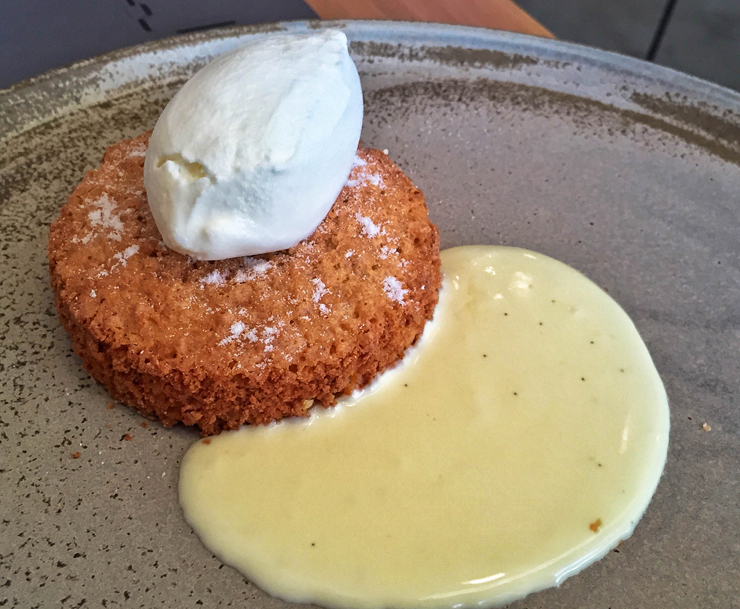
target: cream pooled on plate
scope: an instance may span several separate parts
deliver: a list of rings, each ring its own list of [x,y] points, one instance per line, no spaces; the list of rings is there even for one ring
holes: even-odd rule
[[[269,36],[225,54],[201,70],[182,87],[162,113],[151,136],[144,169],[144,181],[151,210],[165,243],[175,250],[201,260],[213,260],[271,252],[292,247],[311,234],[327,214],[346,181],[352,167],[361,132],[363,105],[359,76],[348,51],[346,35],[334,29],[315,34]]]
[[[648,351],[630,318],[610,296],[574,269],[538,253],[506,247],[468,246],[442,251],[443,284],[434,318],[401,363],[330,410],[312,411],[311,419],[244,428],[195,443],[181,462],[179,493],[185,517],[207,547],[261,588],[283,599],[342,609],[477,609],[509,603],[531,592],[556,585],[598,559],[631,534],[657,487],[667,456],[670,416],[666,392]]]

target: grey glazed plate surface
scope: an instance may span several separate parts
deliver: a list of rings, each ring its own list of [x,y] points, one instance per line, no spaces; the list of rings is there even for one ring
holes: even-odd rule
[[[739,607],[740,587],[740,96],[730,91],[644,62],[569,44],[492,31],[433,25],[349,22],[338,24],[349,36],[366,95],[365,144],[387,150],[424,192],[445,247],[481,243],[514,245],[540,251],[574,266],[609,291],[634,319],[664,380],[671,403],[671,440],[665,472],[652,503],[633,536],[599,562],[560,586],[511,605],[518,608]],[[0,605],[8,607],[279,607],[287,604],[268,597],[206,551],[181,517],[176,495],[179,460],[198,434],[186,428],[165,429],[116,404],[85,374],[56,318],[46,265],[47,227],[86,170],[97,165],[106,146],[152,127],[160,111],[182,82],[209,59],[249,38],[282,29],[302,31],[318,25],[297,23],[257,28],[238,28],[176,38],[85,61],[0,92],[0,570]]]

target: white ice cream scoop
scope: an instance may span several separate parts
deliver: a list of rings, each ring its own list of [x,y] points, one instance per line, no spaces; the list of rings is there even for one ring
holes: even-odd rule
[[[151,136],[144,167],[144,181],[152,213],[166,244],[175,250],[206,261],[275,251],[291,247],[311,234],[327,214],[349,175],[360,136],[363,114],[362,93],[357,69],[349,56],[345,34],[330,30],[308,35],[274,35],[250,43],[216,59],[191,78],[174,97],[160,117]]]

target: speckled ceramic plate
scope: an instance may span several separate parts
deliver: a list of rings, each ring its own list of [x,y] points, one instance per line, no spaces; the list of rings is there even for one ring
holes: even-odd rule
[[[340,23],[350,39],[366,95],[365,143],[389,152],[424,191],[445,246],[479,243],[518,245],[540,251],[575,266],[610,292],[633,317],[652,353],[670,396],[672,432],[667,468],[654,499],[633,536],[598,563],[560,586],[514,604],[517,608],[737,607],[740,589],[740,95],[654,65],[574,45],[485,30],[412,24]],[[49,224],[84,172],[98,163],[107,145],[150,128],[181,82],[211,58],[249,38],[282,29],[302,31],[316,24],[292,24],[262,28],[238,28],[172,39],[82,62],[0,92],[0,565],[0,605],[11,607],[278,607],[286,604],[268,597],[206,551],[182,518],[175,495],[179,461],[197,433],[183,428],[165,429],[114,403],[82,370],[57,320],[48,283],[46,245]]]

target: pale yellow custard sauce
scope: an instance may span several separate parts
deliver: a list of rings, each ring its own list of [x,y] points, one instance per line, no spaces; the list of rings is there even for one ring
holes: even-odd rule
[[[604,291],[573,269],[546,256],[519,249],[481,246],[455,248],[442,253],[444,280],[439,304],[421,339],[398,367],[336,408],[314,412],[310,419],[244,429],[195,443],[182,461],[179,496],[186,518],[207,547],[270,594],[286,599],[342,608],[459,607],[500,605],[561,582],[602,556],[632,532],[656,488],[666,459],[669,425],[668,399],[649,354],[629,317]]]

